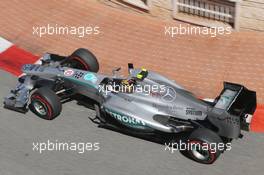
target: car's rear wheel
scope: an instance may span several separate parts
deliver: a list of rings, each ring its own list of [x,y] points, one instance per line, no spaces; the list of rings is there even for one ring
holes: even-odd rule
[[[63,63],[63,65],[69,67],[83,70],[87,71],[96,72],[94,73],[98,72],[99,68],[99,64],[96,57],[95,57],[93,53],[88,50],[83,48],[80,48],[75,51],[68,57],[67,61]]]
[[[207,164],[211,164],[215,162],[222,152],[224,150],[219,150],[219,144],[225,145],[223,143],[223,142],[219,136],[211,130],[203,128],[201,128],[194,130],[190,135],[188,140],[188,144],[189,148],[187,151],[190,157],[191,158],[196,161],[200,163]]]
[[[35,114],[41,118],[48,120],[51,120],[55,118],[61,113],[62,107],[59,97],[50,89],[46,87],[42,87],[38,89],[31,95],[31,102],[29,106],[29,109]]]

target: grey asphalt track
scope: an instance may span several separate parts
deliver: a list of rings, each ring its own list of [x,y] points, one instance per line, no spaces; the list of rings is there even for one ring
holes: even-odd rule
[[[229,174],[238,175],[245,174],[258,175],[263,174],[264,170],[264,134],[249,133],[245,134],[244,139],[234,141],[232,145],[232,150],[226,152],[212,165],[201,165],[186,158],[178,152],[171,153],[165,150],[164,146],[104,129],[99,128],[87,118],[95,116],[95,112],[77,105],[75,101],[63,105],[63,112],[59,117],[52,121],[46,121],[39,118],[29,112],[26,115],[3,109],[2,102],[0,106],[0,175],[7,175],[89,175],[129,175],[134,174],[138,175],[142,174],[161,175],[190,175],[188,174],[219,175]],[[68,151],[47,151],[41,154],[37,151],[33,151],[33,142],[47,142],[48,140],[52,141],[67,142],[100,142],[100,151],[91,151],[80,154],[76,152]],[[0,84],[0,96],[1,102],[3,98],[16,83],[15,77],[0,70],[1,83]]]

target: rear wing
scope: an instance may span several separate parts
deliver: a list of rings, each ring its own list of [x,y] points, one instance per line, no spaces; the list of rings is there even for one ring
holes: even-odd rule
[[[233,83],[228,82],[224,82],[224,88],[220,94],[220,95],[215,106],[217,108],[223,109],[225,110],[232,115],[241,116],[248,114],[253,115],[256,109],[257,104],[256,93],[255,91],[248,90],[247,88],[241,85]]]
[[[256,109],[257,103],[256,92],[254,91],[249,90],[245,87],[241,85],[233,83],[228,82],[224,82],[224,88],[216,100],[216,104],[215,104],[214,108],[219,109],[225,111],[230,115],[239,117],[240,121],[240,128],[247,131],[249,130],[252,117]]]

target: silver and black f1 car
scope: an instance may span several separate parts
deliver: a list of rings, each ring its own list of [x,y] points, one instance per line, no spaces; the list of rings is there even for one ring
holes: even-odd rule
[[[15,89],[4,99],[4,107],[16,111],[26,113],[29,109],[38,116],[47,120],[51,120],[58,116],[61,112],[63,103],[69,100],[77,100],[78,104],[96,110],[96,117],[90,119],[102,127],[144,138],[149,138],[163,142],[177,142],[178,133],[187,135],[186,143],[195,143],[201,146],[186,150],[187,155],[195,161],[206,164],[210,164],[214,162],[223,151],[217,148],[214,152],[209,146],[209,149],[204,149],[204,145],[228,143],[233,139],[242,138],[241,130],[249,130],[249,125],[253,114],[256,108],[256,92],[249,90],[242,85],[225,82],[223,90],[218,97],[213,100],[204,100],[196,98],[193,94],[183,88],[173,81],[153,71],[149,71],[145,69],[134,69],[133,64],[128,64],[128,77],[123,77],[118,75],[119,68],[113,70],[113,75],[110,76],[98,73],[99,67],[97,59],[90,51],[81,48],[77,50],[70,56],[62,56],[46,53],[41,60],[41,64],[30,64],[24,65],[22,69],[23,75],[19,78],[19,82]]]

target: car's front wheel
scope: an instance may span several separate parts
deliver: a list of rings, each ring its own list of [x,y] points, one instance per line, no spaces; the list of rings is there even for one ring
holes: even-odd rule
[[[92,52],[87,49],[81,48],[79,48],[71,54],[63,64],[63,66],[69,67],[82,70],[89,71],[97,73],[99,69],[99,64],[97,59]]]
[[[35,114],[41,118],[48,120],[51,120],[58,116],[61,113],[62,107],[59,97],[50,89],[46,87],[42,87],[38,89],[31,95],[31,102],[29,105],[29,109]]]

